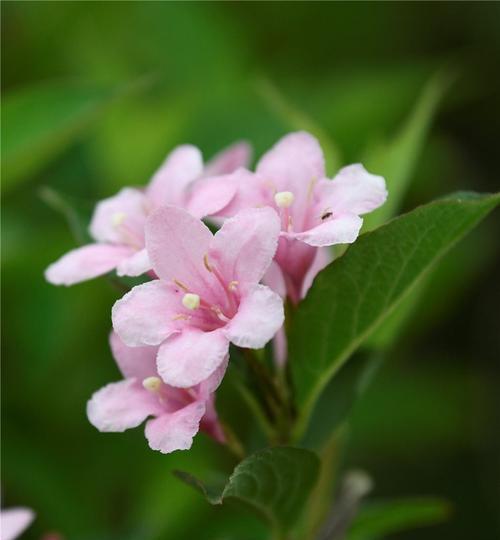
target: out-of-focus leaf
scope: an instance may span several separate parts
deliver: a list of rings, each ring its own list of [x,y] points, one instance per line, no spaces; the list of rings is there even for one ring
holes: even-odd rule
[[[42,186],[39,191],[39,196],[46,204],[64,217],[76,241],[80,244],[87,243],[90,239],[88,231],[88,216],[89,212],[77,206],[77,202],[70,199],[49,186]]]
[[[291,103],[287,99],[271,81],[262,77],[257,82],[257,91],[269,108],[273,112],[286,124],[287,128],[295,130],[305,130],[317,137],[324,151],[327,170],[331,175],[341,166],[341,158],[339,149],[330,136],[317,122],[306,113],[298,109]]]
[[[285,531],[290,529],[298,518],[308,496],[315,484],[319,471],[319,461],[316,455],[308,450],[290,447],[276,447],[259,451],[251,455],[238,465],[222,490],[210,488],[188,473],[178,471],[174,473],[182,480],[201,492],[211,504],[222,504],[229,501],[239,502],[253,509],[261,516],[270,522],[276,531]]]
[[[367,504],[360,512],[353,524],[347,536],[348,540],[376,540],[386,538],[386,535],[418,527],[437,524],[447,519],[450,513],[450,505],[444,500],[436,498],[427,497],[425,498],[414,498],[402,500],[387,501]]]
[[[451,80],[449,73],[438,73],[425,86],[413,110],[398,135],[391,141],[383,143],[369,149],[363,161],[368,170],[385,177],[389,195],[387,201],[382,207],[368,215],[365,219],[365,229],[370,230],[375,228],[397,213],[410,182],[428,131],[440,101]]]
[[[315,403],[331,378],[349,357],[422,278],[435,262],[499,203],[500,195],[482,195],[471,193],[458,193],[420,207],[363,236],[344,255],[318,275],[307,297],[301,304],[292,318],[289,336],[290,364],[299,416],[296,428],[296,436],[302,435]]]
[[[2,172],[4,190],[33,174],[61,152],[89,125],[122,90],[94,87],[88,87],[58,82],[36,86],[11,93],[4,98],[3,108],[2,147]]]

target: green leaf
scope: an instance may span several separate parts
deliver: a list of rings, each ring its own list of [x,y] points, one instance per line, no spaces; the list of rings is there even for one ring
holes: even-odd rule
[[[319,449],[323,447],[331,435],[342,423],[347,417],[355,403],[370,383],[382,360],[382,354],[373,352],[362,351],[349,362],[343,366],[335,377],[330,380],[316,403],[305,433],[300,444],[308,448]],[[325,411],[329,411],[329,415],[325,415]]]
[[[386,221],[397,213],[408,188],[428,131],[439,104],[452,79],[449,73],[440,72],[430,80],[424,88],[413,110],[398,135],[392,140],[370,148],[366,156],[362,161],[371,172],[384,176],[386,180],[389,197],[383,206],[366,217],[364,225],[366,230],[372,230]]]
[[[304,130],[309,132],[318,138],[323,149],[325,157],[327,171],[331,174],[337,171],[341,164],[340,151],[326,130],[321,127],[314,119],[304,112],[296,108],[280,91],[271,81],[265,78],[262,78],[257,81],[257,91],[272,112],[282,119],[289,129],[298,130]]]
[[[316,481],[319,470],[319,461],[316,455],[308,450],[290,447],[275,447],[256,452],[237,465],[223,489],[219,490],[208,487],[188,473],[176,471],[175,475],[202,493],[211,504],[222,504],[229,501],[236,501],[251,508],[264,518],[270,522],[276,531],[285,531],[290,529],[297,519]]]
[[[83,129],[91,123],[111,100],[121,92],[114,89],[87,87],[64,83],[48,83],[10,93],[5,97],[3,105],[2,154],[3,159],[2,172],[4,189],[12,187],[15,183],[28,177],[44,166],[73,142]]]
[[[353,524],[347,536],[348,540],[374,540],[386,538],[386,535],[417,527],[432,525],[445,521],[450,513],[450,505],[442,499],[427,497],[429,498],[415,498],[404,500],[387,501],[367,504],[360,512]]]
[[[345,254],[319,274],[307,296],[292,317],[289,335],[289,364],[291,368],[296,402],[299,412],[295,436],[301,437],[315,403],[331,378],[349,357],[422,278],[437,260],[494,208],[500,202],[500,195],[481,195],[470,193],[458,193],[420,207],[361,237]]]

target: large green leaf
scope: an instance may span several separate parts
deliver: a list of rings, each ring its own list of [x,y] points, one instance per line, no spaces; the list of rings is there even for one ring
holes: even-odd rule
[[[332,377],[349,357],[381,322],[385,319],[412,288],[442,255],[499,203],[500,195],[481,195],[469,193],[458,193],[420,207],[363,236],[340,258],[319,274],[307,296],[293,315],[289,335],[289,358],[299,416],[296,428],[296,437],[301,435],[317,399]]]
[[[386,538],[386,535],[417,527],[432,525],[442,522],[447,518],[450,512],[450,505],[442,499],[428,497],[426,498],[414,498],[402,500],[387,501],[367,504],[360,512],[349,531],[348,540],[376,540]]]
[[[3,187],[7,188],[34,173],[46,164],[69,145],[103,108],[118,93],[113,89],[81,86],[59,82],[41,85],[9,93],[4,99],[2,130],[2,173]]]
[[[209,488],[188,473],[177,471],[176,475],[184,481],[201,492],[211,504],[220,504],[230,501],[235,501],[250,507],[270,522],[276,531],[285,531],[291,528],[299,516],[308,496],[315,484],[319,470],[319,461],[316,455],[308,450],[290,447],[275,447],[256,452],[237,465],[226,484],[222,490]]]

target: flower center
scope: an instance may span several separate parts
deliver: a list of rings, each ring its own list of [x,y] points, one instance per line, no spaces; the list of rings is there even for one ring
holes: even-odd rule
[[[182,305],[188,312],[182,312],[175,314],[171,319],[175,321],[185,321],[205,331],[210,331],[220,327],[229,322],[237,310],[239,299],[238,287],[239,285],[238,281],[234,280],[228,282],[224,277],[215,264],[209,262],[208,255],[204,255],[204,266],[211,276],[217,283],[215,290],[211,288],[211,295],[205,297],[192,291],[189,286],[177,279],[173,279],[173,284],[184,292],[181,301]],[[217,295],[214,302],[213,294]]]
[[[121,234],[124,242],[128,244],[132,247],[138,250],[142,249],[143,245],[143,241],[137,233],[136,231],[125,222],[128,216],[125,212],[118,211],[112,214],[111,219],[111,223],[114,229]]]

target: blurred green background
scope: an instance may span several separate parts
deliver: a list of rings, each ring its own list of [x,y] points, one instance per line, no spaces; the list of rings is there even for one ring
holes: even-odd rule
[[[447,89],[421,150],[413,156],[410,186],[403,199],[402,210],[454,190],[494,191],[498,186],[500,3],[348,3],[2,2],[2,177],[3,351],[2,374],[2,505],[30,505],[39,516],[25,538],[37,538],[48,531],[57,531],[68,539],[258,539],[265,535],[253,517],[234,509],[212,508],[169,473],[178,467],[208,479],[214,469],[226,473],[234,463],[227,452],[201,434],[190,451],[167,456],[149,450],[140,428],[123,434],[99,434],[86,420],[84,404],[94,390],[119,377],[107,346],[111,305],[119,294],[103,278],[67,289],[53,287],[43,282],[43,268],[76,244],[62,216],[46,204],[48,185],[89,214],[95,201],[128,184],[144,184],[171,148],[185,141],[199,145],[207,157],[238,138],[250,140],[258,156],[281,135],[300,126],[314,130],[330,147],[332,165],[364,160],[373,148],[387,148],[408,120],[427,82],[444,69],[455,74],[454,83]],[[447,498],[455,508],[450,521],[437,527],[393,536],[402,539],[493,539],[500,533],[500,381],[498,219],[496,214],[453,250],[430,280],[369,390],[353,410],[345,465],[367,469],[376,481],[375,497],[433,494]]]

